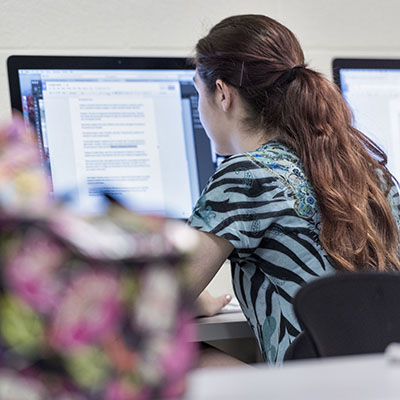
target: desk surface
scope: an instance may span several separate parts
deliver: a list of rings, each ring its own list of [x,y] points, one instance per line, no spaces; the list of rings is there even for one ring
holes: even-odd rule
[[[253,367],[218,368],[196,370],[189,376],[188,389],[184,400],[202,400],[222,399],[236,400],[249,399],[253,400],[267,399],[291,400],[296,399],[319,400],[352,400],[356,399],[369,400],[400,400],[400,361],[391,362],[381,354],[334,358],[315,360],[289,362],[280,367],[257,366]]]
[[[224,313],[216,315],[212,317],[204,317],[196,319],[197,341],[208,341],[243,338],[253,338],[254,335],[245,317],[242,312],[235,312],[233,313]]]

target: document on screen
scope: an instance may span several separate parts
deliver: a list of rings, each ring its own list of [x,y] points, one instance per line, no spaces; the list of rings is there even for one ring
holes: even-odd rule
[[[123,194],[134,194],[137,205],[153,203],[156,208],[164,203],[162,187],[159,147],[156,134],[153,101],[151,98],[135,98],[128,96],[121,96],[117,98],[94,96],[92,97],[81,97],[70,100],[74,149],[76,159],[78,182],[87,182],[86,188],[88,196],[95,196],[104,191],[115,196]]]
[[[191,189],[187,155],[187,139],[185,135],[179,82],[115,81],[68,82],[55,80],[47,82],[43,95],[46,108],[47,129],[53,133],[49,137],[49,148],[51,163],[51,172],[55,193],[65,193],[74,187],[74,200],[82,210],[90,209],[95,201],[105,192],[120,200],[130,208],[139,212],[154,213],[174,213],[177,217],[190,215],[192,205]]]

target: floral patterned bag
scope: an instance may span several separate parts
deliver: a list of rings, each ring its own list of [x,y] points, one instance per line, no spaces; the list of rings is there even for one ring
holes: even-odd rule
[[[15,400],[52,399],[73,400],[96,399],[116,400],[178,398],[184,391],[186,374],[193,364],[196,352],[191,315],[184,287],[184,263],[195,243],[195,238],[185,225],[155,217],[144,217],[133,214],[116,204],[111,203],[107,215],[86,219],[71,214],[48,198],[48,188],[31,135],[18,119],[11,124],[0,132],[0,399]]]

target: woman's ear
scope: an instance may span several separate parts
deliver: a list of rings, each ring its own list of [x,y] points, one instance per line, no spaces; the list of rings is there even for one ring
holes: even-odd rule
[[[232,88],[219,78],[216,82],[216,98],[218,103],[221,107],[224,112],[226,112],[231,108],[233,99],[233,88]]]

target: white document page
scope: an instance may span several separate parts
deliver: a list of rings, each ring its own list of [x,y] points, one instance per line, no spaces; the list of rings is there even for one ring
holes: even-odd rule
[[[163,207],[164,202],[159,151],[156,134],[153,102],[152,98],[135,98],[127,96],[120,96],[116,98],[97,96],[76,98],[70,99],[72,129],[75,155],[77,166],[77,181],[85,183],[81,189],[87,196],[96,196],[105,189],[111,194],[118,194],[129,193],[134,195],[136,208],[140,209],[142,205],[158,210]]]
[[[84,210],[89,206],[92,198],[98,196],[103,190],[114,195],[135,211],[150,213],[165,213],[178,218],[189,217],[192,207],[191,184],[186,153],[179,82],[129,81],[103,81],[83,82],[53,80],[46,83],[46,90],[43,95],[47,113],[46,117],[48,126],[50,157],[55,190],[59,189],[78,188],[78,201]],[[70,116],[60,119],[60,114]]]

